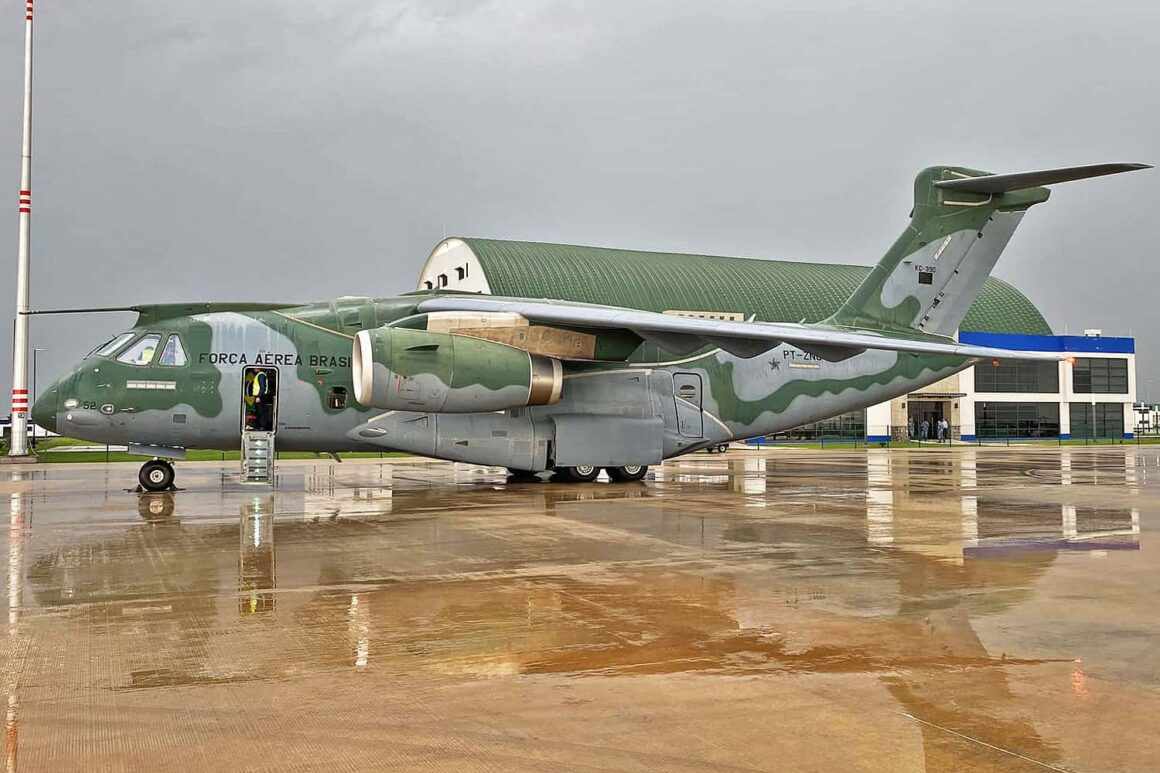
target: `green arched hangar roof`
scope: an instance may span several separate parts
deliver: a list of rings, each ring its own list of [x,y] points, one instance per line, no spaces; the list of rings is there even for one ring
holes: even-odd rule
[[[868,274],[872,267],[864,266],[651,252],[545,243],[463,238],[481,265],[492,294],[502,296],[537,297],[625,306],[653,311],[676,310],[754,313],[760,321],[816,322],[832,314]],[[1050,335],[1052,331],[1043,316],[1025,295],[1009,284],[990,276],[961,326],[962,330]]]

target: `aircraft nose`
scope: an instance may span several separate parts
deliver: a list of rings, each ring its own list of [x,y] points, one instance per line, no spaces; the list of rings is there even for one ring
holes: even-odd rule
[[[43,393],[34,403],[31,410],[31,415],[33,422],[51,432],[56,432],[59,395],[59,388],[55,385]]]

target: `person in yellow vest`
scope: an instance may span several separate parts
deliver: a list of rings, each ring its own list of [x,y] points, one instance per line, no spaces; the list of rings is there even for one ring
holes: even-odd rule
[[[261,431],[269,432],[274,430],[273,423],[273,399],[270,376],[265,370],[255,371],[250,382],[248,391],[253,401],[253,409],[254,419],[252,428]]]

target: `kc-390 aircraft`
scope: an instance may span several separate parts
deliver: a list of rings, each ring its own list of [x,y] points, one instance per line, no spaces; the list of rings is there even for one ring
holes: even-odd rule
[[[135,327],[100,345],[35,401],[32,419],[52,431],[100,443],[121,444],[154,458],[143,465],[138,478],[146,491],[173,487],[172,459],[182,459],[186,449],[242,449],[243,479],[270,481],[274,448],[332,453],[389,449],[443,459],[506,467],[516,475],[552,471],[567,480],[589,483],[605,468],[614,481],[638,480],[664,459],[733,440],[777,432],[889,400],[926,386],[981,360],[1013,356],[1011,351],[957,343],[955,333],[1027,209],[1049,198],[1045,185],[1146,168],[1144,164],[1102,164],[1013,174],[993,174],[955,166],[928,167],[916,177],[909,225],[853,294],[829,317],[816,324],[756,319],[709,319],[541,297],[502,297],[436,289],[387,298],[346,298],[312,304],[242,303],[151,304],[121,308],[139,313]],[[795,369],[770,367],[768,354],[780,348],[811,359],[818,367]],[[1018,352],[1018,359],[1061,359],[1054,353]]]

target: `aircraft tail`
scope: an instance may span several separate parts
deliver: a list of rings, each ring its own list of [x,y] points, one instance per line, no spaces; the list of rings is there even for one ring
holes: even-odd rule
[[[917,175],[910,224],[864,281],[827,322],[834,325],[911,333],[916,332],[953,336],[1028,208],[1047,200],[1051,192],[1043,185],[1147,168],[1145,164],[1102,164],[1096,165],[1009,174],[992,174],[962,167],[936,166],[925,169]]]

